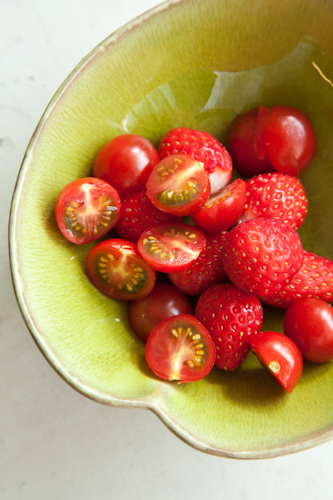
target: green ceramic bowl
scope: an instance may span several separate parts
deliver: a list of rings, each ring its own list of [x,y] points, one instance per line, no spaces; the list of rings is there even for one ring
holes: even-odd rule
[[[85,257],[92,245],[80,247],[67,242],[57,229],[53,211],[55,200],[62,187],[76,178],[89,175],[95,155],[104,143],[114,136],[128,131],[143,135],[157,144],[164,133],[176,126],[198,128],[212,133],[225,143],[230,125],[237,114],[260,104],[268,105],[283,104],[299,107],[312,119],[318,136],[319,151],[311,166],[301,175],[310,201],[309,213],[300,233],[304,248],[333,259],[333,172],[331,155],[333,151],[333,39],[332,34],[333,2],[322,0],[177,0],[164,3],[114,33],[91,52],[72,72],[51,101],[29,144],[14,193],[10,224],[10,246],[12,273],[18,301],[27,325],[42,353],[56,370],[72,387],[93,400],[112,406],[145,408],[154,411],[173,432],[197,449],[217,455],[238,458],[272,457],[305,449],[329,440],[333,435],[333,363],[318,365],[306,363],[303,376],[292,394],[288,395],[252,354],[237,372],[230,373],[214,369],[206,379],[190,384],[167,383],[154,377],[146,365],[143,344],[132,332],[127,321],[127,304],[101,296],[88,282],[84,267]],[[264,328],[282,331],[283,312],[266,307]]]

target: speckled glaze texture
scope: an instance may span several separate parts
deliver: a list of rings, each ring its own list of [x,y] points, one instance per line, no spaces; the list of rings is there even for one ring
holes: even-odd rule
[[[57,371],[72,387],[96,401],[113,406],[141,407],[153,410],[170,429],[189,444],[202,451],[232,458],[265,458],[302,450],[331,439],[333,434],[333,363],[318,365],[305,363],[303,377],[289,396],[252,354],[240,368],[231,374],[214,368],[207,378],[196,383],[180,385],[157,380],[145,362],[143,343],[132,333],[127,320],[127,304],[101,296],[88,282],[84,268],[85,258],[92,245],[76,246],[65,240],[57,228],[54,216],[54,204],[58,193],[68,182],[90,174],[94,158],[103,144],[116,135],[126,132],[140,133],[157,144],[166,131],[176,126],[196,127],[214,134],[225,143],[230,125],[237,114],[258,105],[284,104],[300,107],[312,120],[318,135],[319,151],[310,168],[301,175],[309,201],[309,213],[299,233],[305,249],[333,259],[332,151],[333,146],[333,75],[332,2],[313,0],[249,0],[182,0],[163,3],[107,38],[85,58],[63,84],[48,106],[29,144],[14,192],[10,224],[10,250],[13,279],[19,304],[28,327],[42,353]],[[264,329],[282,331],[283,312],[266,306]]]

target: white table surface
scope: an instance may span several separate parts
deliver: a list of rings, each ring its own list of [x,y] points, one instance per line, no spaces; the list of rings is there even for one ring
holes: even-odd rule
[[[1,37],[0,64],[0,354],[0,500],[58,500],[151,499],[162,500],[220,498],[231,500],[264,498],[272,500],[291,499],[315,500],[332,498],[333,474],[333,442],[290,456],[258,461],[238,461],[207,455],[193,449],[177,438],[150,411],[109,408],[88,400],[64,383],[40,354],[23,322],[13,293],[8,261],[7,226],[11,197],[24,151],[39,119],[52,96],[69,72],[94,46],[124,23],[159,3],[154,0],[0,0]]]

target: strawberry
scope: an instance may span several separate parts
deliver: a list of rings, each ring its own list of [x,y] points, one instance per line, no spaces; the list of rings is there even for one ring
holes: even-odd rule
[[[229,183],[232,173],[232,161],[230,156],[225,147],[214,137],[210,134],[206,132],[180,127],[169,131],[162,139],[158,151],[161,158],[174,154],[188,154],[204,164],[204,167],[209,176],[211,187],[211,195],[218,192]]]
[[[179,217],[174,216],[161,211],[152,204],[148,198],[145,191],[141,191],[134,194],[127,195],[122,198],[122,208],[120,217],[118,222],[114,228],[118,235],[122,238],[136,243],[144,230],[157,223],[168,222],[174,222],[179,221]]]
[[[250,293],[254,293],[259,296],[267,296],[275,294],[287,285],[294,274],[300,269],[303,259],[302,245],[299,236],[293,228],[277,220],[269,218],[256,218],[235,226],[227,235],[224,246],[222,258],[222,263],[226,273],[231,281],[239,288]]]
[[[301,268],[292,278],[289,284],[276,294],[272,296],[260,298],[262,302],[276,307],[287,308],[301,298],[309,297],[318,298],[330,303],[333,299],[333,262],[330,260],[307,251],[303,249],[303,263]]]
[[[227,277],[223,268],[221,260],[223,246],[227,232],[220,232],[218,233],[205,233],[206,239],[206,247],[200,255],[190,267],[183,271],[171,273],[168,276],[172,283],[180,290],[189,295],[199,295],[210,286],[217,283],[223,283]]]
[[[215,363],[218,368],[228,370],[234,370],[244,361],[250,350],[248,339],[260,331],[263,320],[263,309],[258,299],[255,295],[244,292],[238,289],[234,285],[228,284],[211,286],[200,296],[195,311],[195,315],[200,322],[206,327],[215,345],[217,354]]]
[[[308,205],[307,197],[302,183],[296,178],[285,174],[275,173],[266,173],[254,177],[246,181],[246,199],[245,208],[239,220],[240,223],[257,217],[271,217],[288,224],[296,230],[301,226],[307,213]]]

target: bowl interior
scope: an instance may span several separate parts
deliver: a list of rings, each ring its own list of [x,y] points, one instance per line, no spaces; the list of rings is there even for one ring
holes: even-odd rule
[[[333,205],[330,198],[333,179],[331,160],[333,137],[333,75],[331,26],[333,6],[330,2],[274,0],[252,1],[189,0],[165,3],[112,35],[89,54],[58,91],[46,111],[29,145],[14,194],[11,218],[11,261],[15,288],[22,312],[37,344],[50,363],[67,382],[87,396],[110,405],[147,407],[153,409],[174,432],[198,449],[226,456],[255,458],[283,454],[309,447],[331,438],[333,430],[333,363],[318,365],[305,363],[303,376],[293,393],[288,395],[251,354],[237,372],[229,373],[214,369],[206,379],[192,384],[167,383],[156,379],[147,367],[144,356],[144,344],[132,333],[127,320],[127,304],[105,298],[89,284],[84,271],[85,257],[93,245],[76,246],[66,241],[57,229],[53,211],[57,193],[70,181],[90,174],[93,161],[100,147],[114,136],[126,132],[140,133],[157,145],[163,134],[176,126],[198,128],[212,133],[225,144],[232,120],[241,112],[261,104],[268,106],[282,104],[298,107],[313,121],[318,137],[319,151],[310,168],[301,175],[309,200],[309,213],[299,233],[305,249],[333,259]],[[283,311],[266,307],[264,328],[282,331]]]

